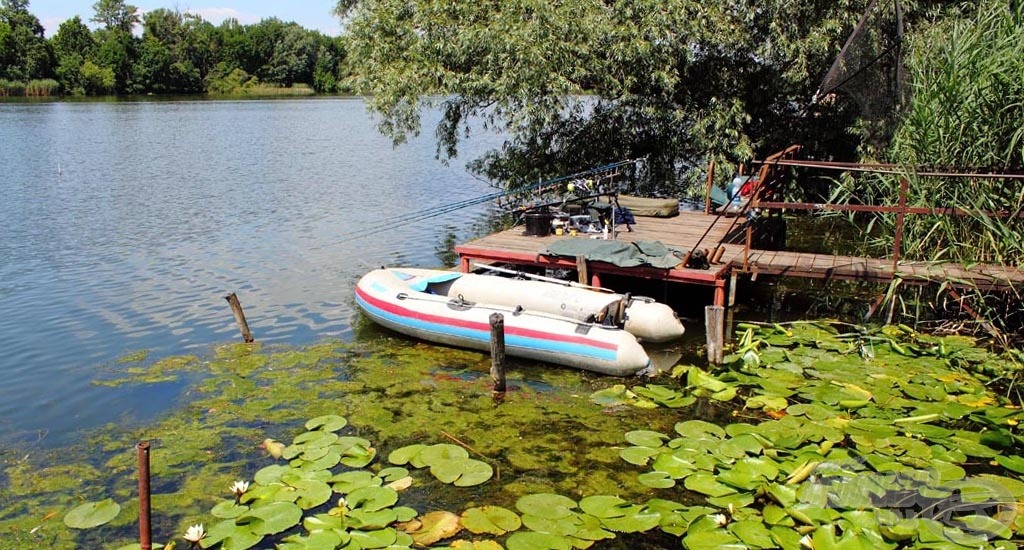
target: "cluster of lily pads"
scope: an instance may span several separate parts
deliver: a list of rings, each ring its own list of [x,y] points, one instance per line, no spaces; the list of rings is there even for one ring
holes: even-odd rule
[[[1016,548],[1011,540],[1024,529],[1024,516],[1017,503],[1024,501],[1024,485],[1015,474],[1024,473],[1018,424],[1023,414],[1019,406],[999,401],[971,371],[1005,373],[1021,368],[1010,358],[999,358],[975,347],[970,339],[929,337],[895,326],[873,331],[836,323],[818,322],[779,326],[748,326],[726,369],[715,375],[693,366],[678,366],[672,375],[687,382],[679,391],[662,385],[611,388],[593,395],[596,402],[673,407],[696,396],[722,401],[742,400],[755,422],[737,422],[724,427],[697,420],[679,422],[671,435],[642,429],[625,434],[631,446],[620,451],[623,459],[647,470],[638,476],[639,483],[664,490],[681,485],[728,518],[719,525],[695,523],[686,528],[682,544],[690,549],[738,545],[750,548],[893,548],[911,546],[934,548]]]
[[[907,548],[1012,548],[1024,525],[1016,503],[1024,500],[1024,459],[1018,458],[1020,409],[988,389],[984,383],[1020,371],[1019,358],[993,355],[966,338],[925,336],[903,327],[869,329],[833,322],[743,326],[738,347],[721,370],[679,365],[664,383],[613,387],[590,395],[591,402],[558,396],[550,401],[524,386],[503,405],[541,409],[547,426],[619,425],[644,426],[625,433],[625,446],[614,444],[619,429],[599,437],[582,430],[592,488],[553,478],[522,480],[566,455],[535,447],[536,461],[525,461],[518,447],[501,446],[520,425],[495,423],[484,369],[479,380],[445,370],[424,381],[421,372],[408,373],[404,349],[387,361],[372,356],[379,379],[316,381],[314,386],[347,395],[345,416],[319,413],[288,445],[269,439],[262,445],[275,462],[254,465],[252,482],[222,483],[230,496],[204,514],[194,509],[176,516],[186,544],[206,548],[356,549],[425,547],[538,549],[585,548],[635,532],[654,539],[673,537],[685,548]],[[211,387],[245,403],[277,404],[283,396],[262,391],[295,376],[298,369],[337,352],[294,354],[298,368],[272,357],[241,354],[224,358],[231,371]],[[80,506],[64,517],[66,525],[83,529],[103,524],[122,508],[110,499]],[[205,421],[235,422],[245,410],[220,397],[201,404]],[[473,443],[475,450],[462,443],[393,445],[435,438],[439,420],[428,420],[435,411],[447,429]],[[173,474],[189,455],[156,454],[162,475]],[[372,442],[355,435],[370,426],[390,450],[384,461]],[[428,403],[420,414],[403,414],[407,395]],[[714,409],[724,421],[688,420]],[[456,388],[456,398],[437,390],[437,386]],[[418,347],[408,360],[425,363]],[[262,404],[251,415],[266,415]],[[561,472],[571,463],[556,462]]]
[[[220,502],[209,512],[220,521],[201,533],[186,534],[185,539],[205,548],[244,550],[265,542],[277,534],[276,547],[282,550],[406,548],[429,546],[465,533],[471,537],[450,541],[448,547],[485,550],[506,548],[516,550],[588,548],[597,541],[616,537],[615,533],[633,533],[687,524],[712,509],[701,507],[690,508],[657,498],[644,505],[633,505],[618,497],[605,495],[585,497],[578,502],[566,496],[551,493],[529,494],[517,499],[515,511],[496,505],[473,506],[458,514],[442,510],[422,514],[413,508],[399,504],[401,492],[416,483],[409,469],[428,470],[437,481],[465,488],[488,482],[494,470],[487,462],[471,458],[465,447],[451,444],[413,444],[396,449],[387,456],[391,466],[371,468],[376,453],[366,440],[334,433],[347,425],[344,417],[329,414],[306,422],[307,431],[295,437],[291,445],[277,448],[265,441],[268,451],[289,462],[267,466],[257,471],[252,484],[233,486],[237,498]],[[503,545],[492,537],[504,537]]]

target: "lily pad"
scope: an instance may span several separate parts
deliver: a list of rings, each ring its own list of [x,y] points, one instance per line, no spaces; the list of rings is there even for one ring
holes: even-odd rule
[[[571,542],[568,538],[545,533],[529,532],[516,532],[511,535],[506,542],[506,548],[509,550],[572,550],[573,546]]]
[[[361,508],[367,511],[374,511],[393,506],[398,500],[398,493],[392,489],[385,487],[370,486],[357,489],[348,494],[347,500],[348,506],[354,509]]]
[[[394,544],[398,539],[398,533],[392,528],[387,528],[371,531],[366,531],[354,530],[350,532],[352,543],[357,544],[357,548],[368,549],[373,549],[386,548]]]
[[[493,470],[491,466],[481,461],[468,458],[458,458],[447,460],[439,460],[432,463],[430,467],[431,474],[444,483],[451,483],[456,486],[467,487],[481,484],[493,477]]]
[[[410,534],[417,545],[422,546],[430,546],[437,542],[451,537],[457,534],[462,528],[459,522],[459,516],[447,511],[434,511],[419,517],[421,524],[420,529]]]
[[[345,427],[348,423],[346,418],[338,415],[325,415],[311,419],[305,423],[306,430],[320,430],[326,432],[335,432]]]
[[[255,535],[270,535],[282,532],[300,523],[302,516],[302,508],[290,502],[270,502],[259,506],[255,506],[248,512],[235,520],[239,525],[248,524]]]
[[[410,464],[416,468],[421,468],[427,466],[417,460],[420,453],[427,446],[422,444],[414,444],[408,446],[402,447],[391,452],[388,457],[388,462],[395,465],[400,465]]]
[[[76,529],[88,529],[100,526],[110,522],[120,513],[121,506],[109,498],[101,501],[84,503],[71,510],[64,518],[64,522],[68,527]]]
[[[657,432],[646,430],[636,430],[625,433],[625,438],[629,443],[638,446],[656,449],[662,446],[669,438],[667,435]]]
[[[540,493],[522,496],[516,503],[516,507],[521,513],[536,515],[554,519],[566,518],[572,515],[577,503],[570,498],[555,494],[545,493]]]
[[[264,535],[253,533],[249,525],[239,525],[233,520],[228,519],[220,522],[211,527],[204,538],[200,542],[201,548],[210,548],[218,545],[225,550],[231,549],[236,550],[244,550],[254,547],[263,540]]]
[[[522,524],[521,520],[515,512],[499,506],[483,506],[468,509],[463,512],[460,518],[460,522],[466,529],[475,534],[487,533],[499,536],[518,529]]]

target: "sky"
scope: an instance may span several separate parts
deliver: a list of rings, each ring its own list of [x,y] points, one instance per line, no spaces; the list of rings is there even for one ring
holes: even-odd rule
[[[141,14],[154,9],[163,8],[199,14],[205,20],[217,25],[227,18],[234,17],[242,24],[254,24],[265,18],[276,17],[286,22],[294,21],[303,27],[336,37],[341,31],[340,21],[331,13],[336,0],[178,0],[129,0],[125,3],[138,7]],[[95,24],[89,21],[95,13],[93,9],[94,0],[30,0],[28,8],[46,29],[46,38],[52,37],[57,31],[61,23],[77,15],[91,28],[95,28]]]

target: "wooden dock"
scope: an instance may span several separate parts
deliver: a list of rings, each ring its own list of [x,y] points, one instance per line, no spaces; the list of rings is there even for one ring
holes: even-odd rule
[[[685,255],[689,250],[724,248],[720,261],[705,269],[684,268],[681,264],[669,270],[647,267],[620,267],[603,262],[589,261],[585,267],[592,285],[599,286],[602,274],[608,274],[689,284],[713,286],[715,290],[715,305],[725,305],[729,281],[740,275],[766,275],[834,280],[851,280],[887,283],[897,278],[912,284],[951,281],[951,285],[992,290],[1024,290],[1024,273],[1018,267],[977,264],[966,266],[947,263],[917,262],[757,249],[748,247],[746,219],[742,217],[722,217],[701,212],[681,212],[679,216],[670,218],[639,217],[629,233],[620,226],[615,239],[628,242],[657,241]],[[547,246],[559,239],[586,238],[590,236],[526,236],[523,227],[516,227],[456,246],[455,251],[460,257],[463,271],[468,271],[474,261],[507,263],[517,265],[577,269],[576,258],[546,255]]]

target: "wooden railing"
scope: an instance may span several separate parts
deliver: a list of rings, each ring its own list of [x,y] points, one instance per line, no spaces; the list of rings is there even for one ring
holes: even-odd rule
[[[1003,218],[1012,217],[1024,217],[1024,210],[1019,209],[1015,212],[1003,211],[975,211],[952,207],[930,207],[908,206],[909,180],[901,176],[897,206],[861,204],[786,202],[764,200],[768,193],[774,191],[775,185],[781,178],[778,167],[795,167],[831,170],[898,174],[904,174],[905,167],[889,164],[867,164],[797,160],[791,158],[800,150],[800,146],[794,145],[757,163],[761,164],[756,185],[746,209],[822,211],[885,213],[896,213],[896,222],[892,257],[894,271],[900,260],[906,215],[948,215],[959,216],[980,215]],[[920,169],[914,174],[924,177],[961,177],[977,179],[1004,179],[1024,181],[1024,174],[1015,174],[984,172],[949,171]],[[753,238],[751,225],[747,223],[744,257],[744,269],[748,268],[748,260]]]

